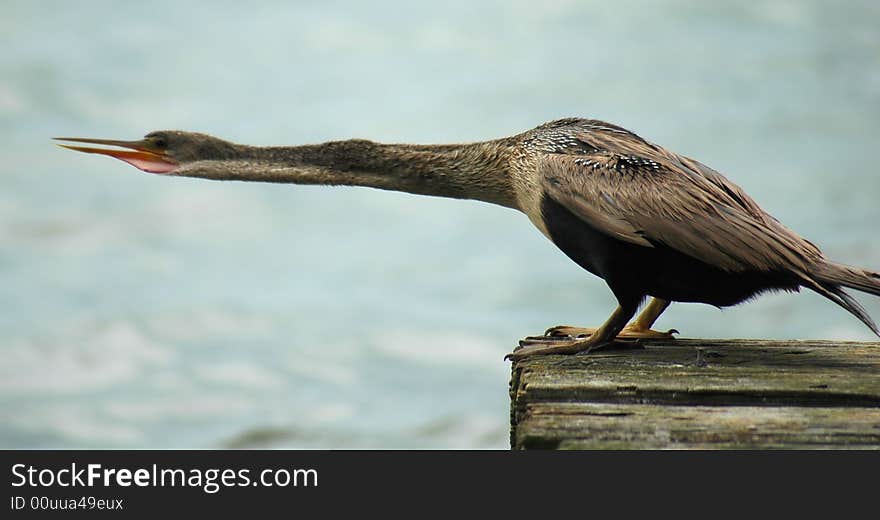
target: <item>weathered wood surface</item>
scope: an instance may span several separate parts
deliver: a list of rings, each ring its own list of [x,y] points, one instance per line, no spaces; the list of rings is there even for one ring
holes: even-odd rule
[[[693,448],[698,449],[731,448],[857,448],[880,449],[880,343],[807,341],[723,340],[682,339],[671,341],[651,341],[636,349],[601,351],[582,356],[540,356],[513,363],[511,385],[511,446],[516,449],[552,448],[571,449]]]

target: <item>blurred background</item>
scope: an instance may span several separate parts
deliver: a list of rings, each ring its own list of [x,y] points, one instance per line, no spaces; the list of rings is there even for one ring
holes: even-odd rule
[[[519,338],[557,324],[599,325],[616,304],[603,282],[574,265],[516,212],[475,202],[444,200],[362,189],[226,183],[152,176],[105,157],[79,155],[53,146],[50,136],[67,135],[132,139],[156,129],[192,129],[251,144],[286,145],[355,137],[391,142],[441,143],[481,140],[511,135],[559,117],[582,116],[609,120],[714,167],[745,188],[764,208],[840,261],[880,269],[878,143],[880,132],[880,5],[873,1],[661,2],[594,1],[308,2],[39,2],[0,1],[0,353],[0,448],[507,448],[509,364],[501,360]],[[864,325],[828,301],[807,293],[769,296],[725,311],[702,305],[675,305],[657,324],[691,337],[874,339]],[[859,297],[880,320],[880,298]]]

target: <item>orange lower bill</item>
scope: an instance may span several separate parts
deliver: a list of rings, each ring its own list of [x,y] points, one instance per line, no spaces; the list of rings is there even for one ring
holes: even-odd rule
[[[151,173],[168,173],[178,168],[179,164],[163,154],[154,152],[144,149],[141,141],[132,142],[81,138],[54,138],[60,140],[110,145],[131,148],[127,150],[108,149],[59,144],[61,147],[81,152],[105,155],[121,160],[143,171]]]

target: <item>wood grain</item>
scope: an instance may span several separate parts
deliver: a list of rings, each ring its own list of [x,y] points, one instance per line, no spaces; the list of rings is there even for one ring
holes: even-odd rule
[[[811,341],[723,340],[682,339],[652,342],[635,349],[600,351],[581,356],[541,356],[523,359],[513,365],[511,384],[511,446],[516,449],[547,448],[596,449],[721,448],[880,448],[880,343]]]

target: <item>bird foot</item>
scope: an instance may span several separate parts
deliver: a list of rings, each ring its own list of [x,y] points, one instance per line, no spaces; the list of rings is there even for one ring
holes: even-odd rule
[[[675,328],[664,332],[628,325],[612,340],[602,339],[594,335],[599,329],[567,326],[563,325],[549,328],[543,336],[533,336],[525,338],[513,352],[507,355],[505,359],[517,360],[534,355],[567,354],[585,354],[598,349],[613,346],[619,346],[628,348],[639,347],[638,339],[675,339],[674,334],[680,333]]]
[[[631,324],[625,327],[617,336],[618,339],[675,339],[674,335],[680,332],[674,328],[664,332],[636,326]],[[566,339],[588,337],[596,332],[597,328],[586,328],[561,325],[560,326],[552,327],[545,332],[544,337],[549,338],[562,338]]]
[[[513,352],[506,355],[505,360],[509,359],[515,361],[528,357],[540,355],[567,354],[587,354],[592,351],[617,343],[615,339],[607,340],[594,335],[586,338],[571,340],[572,339],[564,340],[561,338],[549,338],[549,337],[529,339],[520,342],[520,344]],[[628,344],[634,344],[634,341],[629,341]]]

